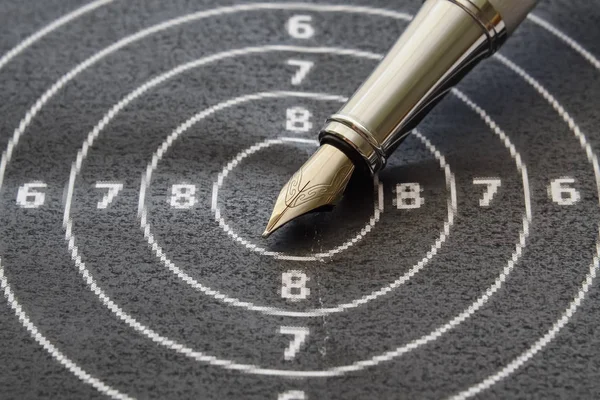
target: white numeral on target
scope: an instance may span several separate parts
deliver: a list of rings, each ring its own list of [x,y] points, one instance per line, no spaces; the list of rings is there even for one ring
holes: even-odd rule
[[[306,286],[309,279],[305,273],[297,270],[290,270],[282,274],[282,283],[281,294],[282,298],[295,302],[304,300],[310,295],[310,289]]]
[[[489,207],[491,202],[498,191],[501,185],[501,179],[497,178],[476,178],[473,180],[473,184],[478,185],[486,185],[486,189],[485,189],[482,197],[479,202],[481,207]]]
[[[48,186],[46,183],[39,181],[35,181],[33,182],[27,183],[19,187],[16,200],[17,204],[21,207],[30,209],[34,208],[38,208],[44,204],[45,200],[45,193],[38,189],[44,189]]]
[[[567,186],[576,183],[575,179],[567,177],[552,180],[548,188],[548,193],[550,197],[555,203],[559,205],[568,206],[573,205],[579,201],[581,197],[580,193],[573,187]]]
[[[288,32],[293,38],[300,39],[308,39],[314,36],[315,31],[311,24],[312,20],[312,16],[308,15],[295,15],[288,20],[287,26]]]
[[[422,189],[419,183],[404,183],[400,184],[397,184],[395,190],[396,196],[392,203],[399,209],[418,209],[424,204],[425,200],[421,195]]]
[[[291,85],[298,85],[302,82],[309,72],[312,67],[313,67],[314,63],[313,61],[300,60],[296,59],[287,59],[287,64],[291,66],[297,67],[297,71],[291,79]]]
[[[309,333],[309,329],[305,327],[280,326],[280,333],[286,335],[292,335],[294,336],[288,347],[284,352],[284,356],[285,360],[290,360],[294,358],[306,340]]]
[[[174,184],[171,191],[170,204],[173,208],[180,209],[188,209],[192,207],[196,204],[196,186],[189,184]]]
[[[298,390],[293,390],[282,393],[279,394],[277,400],[307,400],[307,395],[306,397],[305,392]]]
[[[286,130],[294,132],[309,132],[312,128],[312,123],[310,122],[311,116],[310,111],[304,108],[300,107],[293,107],[286,110]]]
[[[123,188],[123,183],[112,182],[100,181],[95,183],[95,187],[98,189],[108,189],[107,193],[103,197],[97,204],[97,209],[106,209],[114,200],[118,194]]]

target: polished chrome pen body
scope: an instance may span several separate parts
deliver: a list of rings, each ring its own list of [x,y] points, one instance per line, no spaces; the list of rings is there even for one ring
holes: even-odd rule
[[[469,71],[480,61],[494,53],[525,18],[537,0],[427,0],[405,31],[374,71],[342,108],[328,119],[319,134],[320,144],[336,149],[348,157],[331,157],[332,150],[328,150],[329,158],[338,160],[338,164],[330,163],[327,167],[333,169],[346,168],[349,161],[358,169],[362,169],[374,174],[384,168],[387,158],[410,132],[445,94]],[[315,200],[314,208],[309,201],[304,203],[302,208],[292,207],[282,194],[289,193],[287,189],[294,178],[284,186],[274,209],[285,210],[284,214],[273,215],[265,232],[265,236],[295,217],[322,206],[324,202],[334,203],[340,198],[350,178],[328,182],[320,178],[324,167],[318,152],[301,168],[303,180],[300,187],[315,194],[311,182],[319,182],[319,187],[327,188],[328,198]],[[311,169],[306,165],[321,165],[320,171]],[[330,176],[340,176],[329,171]]]
[[[479,61],[495,52],[523,19],[535,2],[530,0],[428,0],[400,38],[372,74],[337,113],[331,116],[320,133],[321,143],[333,142],[351,154],[358,153],[373,174],[385,166],[386,159],[409,132],[443,96],[453,86]]]

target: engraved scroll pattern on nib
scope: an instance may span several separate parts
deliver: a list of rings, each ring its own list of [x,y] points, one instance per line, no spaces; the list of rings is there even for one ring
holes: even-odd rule
[[[321,199],[320,203],[325,204],[330,203],[340,196],[345,188],[348,179],[353,170],[352,166],[343,166],[336,174],[330,183],[318,183],[311,185],[311,181],[303,182],[303,171],[304,167],[296,172],[289,182],[286,194],[286,205],[291,208],[296,207],[311,201]]]

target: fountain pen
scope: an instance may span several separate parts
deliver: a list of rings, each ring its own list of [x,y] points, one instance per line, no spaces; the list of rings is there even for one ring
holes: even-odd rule
[[[309,212],[332,208],[341,198],[352,175],[359,169],[374,176],[384,167],[388,157],[427,114],[478,62],[494,53],[526,17],[528,13],[536,4],[536,0],[426,0],[404,32],[373,72],[339,111],[328,118],[319,134],[320,147],[290,179],[280,192],[263,235],[265,237],[292,220]]]

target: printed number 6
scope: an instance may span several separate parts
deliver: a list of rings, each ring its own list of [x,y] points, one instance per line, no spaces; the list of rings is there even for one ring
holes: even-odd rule
[[[295,15],[289,19],[287,29],[288,27],[288,32],[293,38],[300,39],[308,39],[314,36],[315,31],[310,23],[312,20],[312,16],[308,15]]]
[[[17,203],[20,207],[25,208],[38,208],[44,204],[45,198],[45,193],[38,190],[48,187],[44,182],[36,181],[35,182],[27,183],[19,187],[17,195]]]
[[[304,392],[302,391],[296,390],[292,390],[279,394],[278,399],[279,400],[307,400],[307,398]]]

